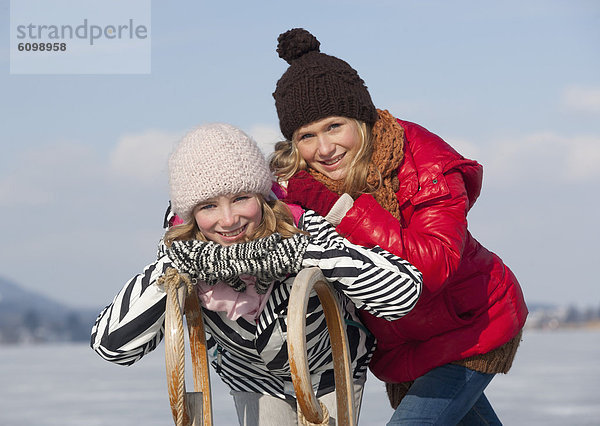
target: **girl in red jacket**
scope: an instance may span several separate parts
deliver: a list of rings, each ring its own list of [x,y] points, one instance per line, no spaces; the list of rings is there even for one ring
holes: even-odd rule
[[[327,215],[334,205],[338,218],[337,231],[355,244],[380,247],[410,261],[424,274],[423,292],[415,308],[401,320],[387,321],[363,312],[362,319],[379,343],[369,367],[377,377],[386,382],[391,404],[396,410],[389,424],[501,424],[484,394],[484,390],[496,373],[508,373],[515,355],[528,311],[518,281],[501,259],[473,238],[467,228],[467,214],[479,195],[482,181],[482,166],[463,157],[436,135],[413,123],[395,119],[390,113],[375,108],[366,87],[355,70],[342,60],[319,52],[320,42],[304,29],[293,29],[279,36],[278,54],[291,65],[277,83],[274,97],[282,133],[287,140],[277,144],[271,159],[271,167],[286,189],[286,200]]]

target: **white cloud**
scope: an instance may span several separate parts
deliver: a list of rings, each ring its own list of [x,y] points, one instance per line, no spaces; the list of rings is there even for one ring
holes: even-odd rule
[[[596,114],[600,113],[600,87],[569,86],[563,91],[563,103],[566,108],[572,111]]]
[[[600,136],[575,136],[569,137],[549,132],[545,132],[504,140],[496,140],[479,148],[467,141],[449,141],[463,155],[477,160],[484,165],[486,180],[494,186],[517,186],[527,182],[545,182],[554,184],[559,183],[593,181],[600,180]]]
[[[74,197],[79,198],[97,193],[126,194],[132,192],[132,187],[148,189],[158,184],[164,187],[166,180],[167,160],[174,144],[183,132],[178,133],[155,130],[149,130],[135,134],[123,135],[109,154],[107,159],[103,154],[80,142],[58,142],[28,149],[19,153],[12,162],[9,170],[5,169],[0,177],[0,206],[27,207],[64,203],[67,198]]]
[[[480,158],[482,154],[481,148],[476,144],[466,140],[462,139],[457,139],[449,138],[445,140],[449,144],[462,155],[467,158],[476,159]]]
[[[118,177],[124,177],[133,179],[139,182],[154,182],[158,176],[162,176],[167,169],[167,164],[168,158],[178,140],[183,136],[183,132],[167,132],[159,130],[148,130],[141,133],[123,135],[119,140],[115,148],[110,155],[110,171]]]
[[[262,124],[258,124],[251,127],[249,131],[246,132],[255,139],[262,152],[267,156],[272,152],[273,152],[275,143],[279,141],[284,140],[284,138],[281,134],[280,129],[274,126],[266,125]]]
[[[600,137],[577,137],[566,142],[569,144],[568,154],[566,160],[567,176],[574,180],[579,180],[596,179],[600,177]]]
[[[0,205],[9,206],[37,206],[47,204],[57,199],[57,192],[76,193],[93,181],[97,181],[102,169],[97,154],[90,147],[83,144],[71,142],[60,142],[50,145],[46,145],[35,149],[29,149],[20,153],[12,163],[14,169],[6,171],[4,176],[0,177]]]
[[[43,190],[37,185],[19,179],[18,175],[13,175],[2,178],[0,181],[0,206],[31,206],[42,205],[48,202],[53,198],[51,193]]]

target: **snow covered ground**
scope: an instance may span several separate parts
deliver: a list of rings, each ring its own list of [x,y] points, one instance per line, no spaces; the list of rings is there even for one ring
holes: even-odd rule
[[[162,426],[172,424],[166,389],[163,345],[132,367],[120,367],[103,361],[85,345],[62,345],[16,346],[0,346],[0,425],[21,426],[82,426],[128,426],[151,425]],[[547,331],[527,330],[511,372],[507,376],[496,376],[486,393],[505,425],[599,425],[600,414],[600,330]],[[365,392],[359,425],[385,425],[392,412],[384,392],[383,384],[370,376]],[[213,400],[216,426],[236,424],[232,401],[224,385],[217,378],[213,378]]]

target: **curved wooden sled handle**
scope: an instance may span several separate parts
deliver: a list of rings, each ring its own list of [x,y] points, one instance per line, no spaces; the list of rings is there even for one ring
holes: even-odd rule
[[[186,295],[187,290],[185,284],[178,287],[166,286],[167,295],[165,317],[165,351],[167,382],[170,403],[174,421],[177,426],[213,426],[210,386],[210,378],[203,321],[198,296],[194,291]],[[182,306],[184,306],[189,335],[190,348],[194,377],[194,392],[185,392],[185,343],[183,325],[183,313]]]
[[[337,425],[355,426],[353,382],[350,367],[350,357],[348,349],[348,341],[344,324],[334,292],[318,267],[303,269],[295,278],[291,292],[288,308],[288,353],[294,388],[299,405],[305,418],[312,423],[322,423],[324,414],[312,389],[307,358],[306,339],[306,315],[308,300],[312,289],[314,288],[321,302],[326,319],[332,347],[336,392],[337,414]]]

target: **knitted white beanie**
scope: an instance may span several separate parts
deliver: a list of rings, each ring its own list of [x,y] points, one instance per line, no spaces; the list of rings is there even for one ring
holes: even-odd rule
[[[194,207],[201,202],[218,196],[243,192],[256,193],[269,197],[273,178],[266,160],[255,141],[242,131],[228,124],[216,123],[201,126],[186,134],[172,153],[169,160],[169,179],[171,204],[175,213],[186,222],[191,220]]]

